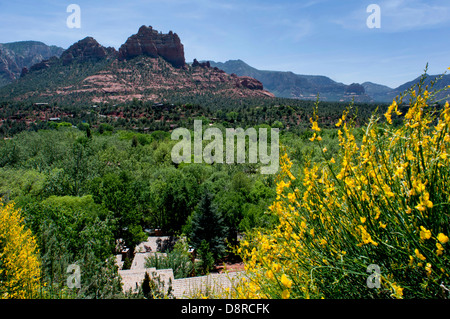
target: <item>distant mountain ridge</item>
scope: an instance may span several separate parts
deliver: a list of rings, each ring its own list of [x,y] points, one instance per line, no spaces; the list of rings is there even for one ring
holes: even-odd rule
[[[374,93],[375,98],[381,101],[390,102],[398,96],[408,90],[412,87],[416,85],[420,82],[422,76],[418,76],[418,77],[399,86],[398,87],[385,92],[381,91],[382,92]],[[438,78],[442,78],[433,85],[433,90],[439,91],[444,89],[450,86],[450,75],[433,75],[425,74],[424,85],[423,90],[426,86],[430,89],[431,82],[436,80]],[[450,100],[450,91],[446,90],[436,94],[434,100]]]
[[[367,94],[372,97],[375,101],[388,101],[387,95],[392,91],[393,91],[393,89],[387,86],[370,82],[365,82],[361,84],[364,88],[366,93]]]
[[[42,61],[43,60],[48,59],[54,56],[59,57],[65,49],[52,45],[50,46],[38,41],[18,41],[20,42],[2,43],[0,45],[0,86],[10,83],[20,77],[23,68],[29,68],[33,65]]]
[[[316,99],[319,92],[321,100],[336,101],[347,101],[353,98],[358,101],[363,102],[370,102],[371,98],[364,92],[355,93],[347,91],[348,86],[342,83],[336,82],[326,76],[316,75],[302,75],[284,71],[273,71],[259,70],[250,66],[241,60],[231,60],[224,63],[218,62],[210,62],[211,65],[219,68],[230,74],[234,73],[239,76],[250,76],[262,82],[265,88],[278,97],[302,99]]]
[[[224,62],[226,63],[210,61],[210,65],[217,67],[231,74],[233,73],[239,76],[250,76],[262,82],[265,88],[278,97],[292,98],[297,99],[316,99],[318,93],[321,100],[330,101],[350,101],[353,99],[358,102],[391,102],[395,97],[411,87],[419,81],[420,77],[406,83],[396,88],[391,88],[387,86],[370,82],[365,82],[361,84],[353,83],[349,85],[337,82],[325,76],[296,74],[292,72],[280,71],[271,71],[259,70],[250,66],[241,60],[231,60]],[[437,82],[436,89],[442,89],[450,84],[450,75],[444,75],[441,81]],[[439,75],[430,75],[424,83],[428,84]],[[440,98],[448,96],[448,94],[440,94]]]

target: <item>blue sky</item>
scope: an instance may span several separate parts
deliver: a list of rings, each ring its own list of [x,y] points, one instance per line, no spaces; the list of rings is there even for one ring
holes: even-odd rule
[[[0,0],[0,43],[24,40],[36,40],[66,48],[75,42],[87,36],[92,36],[103,45],[117,48],[142,25],[151,25],[155,29],[166,33],[171,30],[179,35],[185,49],[186,60],[211,60],[223,62],[230,59],[240,59],[259,69],[289,71],[300,74],[326,75],[336,81],[348,84],[369,81],[395,87],[420,75],[428,61],[430,75],[444,72],[450,65],[450,0],[314,0],[296,1],[280,0],[276,1],[258,0],[120,0],[39,0],[20,0],[10,1]],[[81,29],[71,29],[67,27],[67,6],[73,2],[81,7]],[[381,29],[369,29],[365,22],[370,15],[365,9],[372,3],[381,6]]]

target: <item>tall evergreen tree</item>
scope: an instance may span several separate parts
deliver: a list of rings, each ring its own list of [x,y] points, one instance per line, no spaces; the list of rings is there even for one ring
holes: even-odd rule
[[[151,293],[151,280],[149,275],[148,272],[145,272],[145,275],[144,280],[142,283],[142,290],[145,298],[149,299],[153,299],[153,295]]]
[[[192,217],[191,224],[190,242],[195,249],[199,249],[202,245],[202,241],[206,241],[209,244],[210,250],[215,258],[220,258],[225,253],[226,247],[227,228],[224,224],[223,218],[213,202],[213,196],[207,189],[202,196],[196,208]]]

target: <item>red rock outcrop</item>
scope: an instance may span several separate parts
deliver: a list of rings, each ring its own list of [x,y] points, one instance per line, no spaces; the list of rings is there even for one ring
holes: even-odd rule
[[[119,48],[119,60],[125,60],[133,58],[140,55],[146,55],[155,58],[160,56],[177,68],[183,67],[185,64],[184,47],[180,39],[177,34],[171,31],[167,34],[163,34],[154,29],[150,26],[141,26],[137,34],[135,34],[128,38],[126,42]]]
[[[75,58],[79,58],[81,60],[95,59],[97,60],[105,58],[111,53],[116,50],[110,48],[106,48],[99,44],[93,37],[87,37],[75,43],[62,53],[61,58],[64,65],[70,64]]]
[[[60,59],[54,57],[23,70],[23,75],[30,73],[21,80],[25,81],[32,76],[33,71],[42,70],[42,74],[54,74],[53,66],[66,65],[75,61],[80,62],[80,71],[87,76],[82,80],[69,75],[67,79],[62,77],[57,83],[50,82],[44,91],[38,87],[33,91],[27,92],[23,98],[34,96],[55,98],[61,101],[65,101],[67,96],[76,96],[77,101],[89,100],[95,103],[113,101],[125,101],[135,98],[146,100],[163,100],[174,95],[181,96],[191,96],[204,94],[234,98],[259,97],[274,97],[273,93],[264,90],[262,82],[247,76],[230,75],[216,67],[212,67],[210,62],[199,62],[195,59],[192,65],[185,64],[184,49],[178,36],[174,33],[162,34],[150,27],[142,26],[137,34],[131,36],[120,48],[118,52],[114,49],[101,46],[95,39],[88,37],[74,44],[62,54]],[[101,61],[95,71],[90,70],[97,60]],[[103,63],[103,59],[108,59],[109,63]],[[84,61],[92,61],[84,66]]]
[[[49,68],[50,66],[50,61],[48,60],[44,60],[31,66],[29,71],[36,71]]]
[[[211,66],[209,61],[205,62],[199,63],[197,59],[194,59],[192,65],[192,67],[199,67],[206,68],[210,68]]]
[[[263,85],[260,81],[250,77],[246,76],[241,76],[239,77],[235,77],[238,88],[239,87],[243,86],[244,87],[253,90],[262,90],[264,89]]]

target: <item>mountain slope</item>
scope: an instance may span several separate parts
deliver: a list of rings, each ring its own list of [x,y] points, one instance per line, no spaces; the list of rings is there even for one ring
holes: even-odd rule
[[[61,54],[60,58],[55,57],[32,66],[28,73],[24,72],[20,79],[0,89],[0,97],[6,100],[27,100],[35,102],[61,102],[69,104],[83,103],[120,102],[135,98],[158,101],[163,101],[174,97],[200,95],[232,97],[274,97],[271,93],[264,90],[261,82],[249,77],[232,76],[219,69],[205,65],[189,65],[185,63],[183,46],[176,33],[162,34],[150,27],[142,26],[136,34],[131,36],[119,50],[104,47],[91,37],[78,41]]]
[[[301,99],[316,99],[318,93],[321,100],[338,101],[348,101],[355,97],[355,101],[366,102],[373,100],[364,92],[357,94],[348,92],[348,86],[344,84],[336,82],[325,76],[307,75],[301,75],[291,72],[258,70],[250,66],[241,60],[231,60],[224,63],[218,62],[210,62],[211,65],[219,68],[230,74],[234,73],[239,76],[250,76],[262,82],[265,88],[278,97],[294,98]]]
[[[179,101],[185,96],[259,97],[283,97],[308,100],[316,100],[318,93],[321,100],[328,101],[383,102],[389,103],[397,96],[419,81],[420,77],[393,89],[386,86],[369,82],[346,84],[336,82],[325,76],[302,75],[289,72],[259,70],[250,66],[241,60],[231,60],[224,63],[216,62],[209,62],[186,64],[183,44],[176,33],[162,34],[150,27],[142,26],[137,33],[129,37],[119,50],[104,47],[91,37],[78,41],[65,51],[60,48],[33,41],[18,42],[0,45],[0,85],[13,81],[10,85],[0,88],[0,98],[4,100],[28,100],[40,102],[58,101],[72,103],[89,102],[124,101],[134,98],[164,101],[175,97]],[[450,75],[446,75],[437,83],[436,88],[441,89],[450,85]],[[427,86],[436,76],[428,76],[424,82]],[[448,94],[442,92],[437,98],[448,98]]]
[[[234,73],[241,76],[245,75],[253,77],[263,83],[264,87],[278,97],[283,97],[305,99],[316,99],[318,93],[321,100],[336,101],[349,101],[353,98],[358,102],[371,102],[390,103],[394,98],[420,81],[420,77],[394,88],[370,82],[365,82],[361,84],[354,83],[349,85],[336,82],[325,76],[316,76],[295,74],[291,72],[271,71],[262,71],[252,67],[241,60],[231,60],[224,63],[218,62],[210,62],[211,65],[218,67],[229,73]],[[436,83],[435,88],[442,89],[450,85],[450,75],[444,75],[442,79]],[[425,80],[425,85],[429,85],[438,75],[430,75]],[[442,91],[437,97],[437,99],[448,98],[449,94]]]
[[[443,75],[441,80],[438,81],[435,86],[436,89],[442,89],[450,85],[450,75]],[[420,81],[421,77],[419,77],[398,87],[393,91],[400,92],[402,92],[406,90],[416,83]],[[430,85],[432,81],[438,77],[441,77],[438,75],[427,75],[427,76],[424,81],[425,86],[426,85]]]
[[[9,83],[20,77],[23,68],[28,68],[35,64],[40,62],[53,56],[59,57],[64,50],[65,49],[55,46],[49,46],[41,42],[35,41],[19,41],[21,42],[4,43],[0,45],[0,87]]]
[[[366,93],[367,94],[372,97],[375,101],[386,101],[388,100],[387,96],[393,89],[387,86],[374,83],[370,82],[365,82],[361,84],[364,88]]]
[[[414,86],[415,90],[417,85],[421,80],[422,76],[420,76],[415,79],[407,82],[401,85],[396,88],[389,91],[384,94],[384,101],[390,102],[394,99],[399,95],[407,91]],[[424,79],[424,83],[423,90],[426,86],[430,87],[432,81],[434,81],[438,78],[440,78],[434,85],[433,89],[438,90],[442,90],[450,86],[450,75],[430,75],[426,74]],[[442,100],[449,100],[450,96],[448,89],[447,91],[442,91],[437,94],[434,98],[435,101]]]

